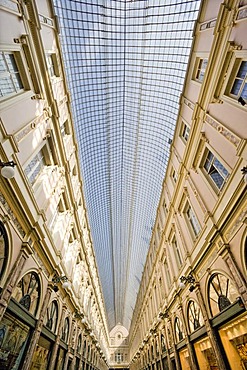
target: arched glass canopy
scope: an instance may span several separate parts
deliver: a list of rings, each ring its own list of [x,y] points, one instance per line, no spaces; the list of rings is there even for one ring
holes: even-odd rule
[[[197,17],[200,0],[169,0],[55,0],[55,10],[59,20],[66,71],[71,95],[73,114],[79,148],[85,195],[94,247],[107,311],[110,329],[120,321],[127,329],[129,326],[149,245],[162,185],[177,117],[179,102],[190,52],[194,22]]]

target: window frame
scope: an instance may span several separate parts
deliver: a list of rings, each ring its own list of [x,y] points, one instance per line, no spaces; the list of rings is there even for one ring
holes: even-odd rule
[[[224,83],[220,89],[219,95],[220,93],[222,97],[225,101],[226,101],[237,106],[241,108],[246,110],[247,106],[247,100],[245,99],[246,104],[244,106],[239,103],[238,100],[238,96],[231,94],[231,91],[237,74],[239,69],[239,67],[242,61],[247,61],[247,54],[246,50],[236,50],[232,51],[229,51],[226,61],[225,66],[223,69],[222,73],[224,76]],[[247,75],[246,77],[246,83],[247,81]]]
[[[48,51],[47,53],[46,51],[46,56],[47,70],[50,77],[51,78],[61,77],[60,76],[60,75],[58,63],[57,53],[54,51]]]
[[[230,176],[230,173],[229,168],[218,153],[214,153],[216,152],[211,148],[207,146],[204,149],[202,157],[200,164],[200,168],[204,176],[207,180],[207,181],[211,186],[217,194],[221,192],[228,180]],[[221,173],[217,171],[222,178],[223,178],[223,181],[221,187],[218,187],[216,182],[214,181],[212,176],[210,176],[210,174],[205,167],[205,165],[209,154],[210,152],[213,156],[213,161],[216,159],[220,164],[227,172],[227,173],[226,177],[223,177]],[[213,167],[212,161],[211,162],[210,169],[212,165]],[[215,167],[216,169],[217,170],[217,167]]]
[[[200,235],[202,228],[202,227],[197,216],[195,211],[191,204],[187,199],[184,206],[183,211],[184,217],[189,230],[192,236],[193,241],[194,240]],[[196,229],[192,224],[191,219],[188,215],[188,210],[191,209],[193,213],[193,215],[196,221],[197,225],[198,226],[199,226],[198,232],[194,229]]]
[[[171,244],[172,248],[175,258],[177,265],[178,270],[180,270],[180,269],[183,264],[183,260],[181,250],[179,247],[179,246],[175,233],[172,236],[171,240]]]
[[[41,295],[41,284],[40,279],[38,273],[34,271],[30,271],[23,275],[18,282],[12,295],[13,298],[18,301],[19,304],[31,314],[31,315],[36,316],[40,305]],[[33,303],[32,299],[34,296],[35,302],[34,306],[31,304]],[[32,293],[37,292],[37,296],[36,296]],[[35,281],[35,285],[33,285],[33,281]],[[21,293],[21,297],[20,297],[18,293]],[[17,289],[20,288],[20,290]]]
[[[58,314],[59,310],[58,307],[58,303],[56,299],[54,299],[48,307],[47,309],[46,316],[46,324],[45,324],[48,329],[54,333],[56,332],[58,320]]]
[[[28,67],[24,52],[23,47],[18,44],[13,44],[9,45],[3,44],[0,51],[4,53],[13,54],[14,58],[18,71],[23,87],[23,88],[15,92],[1,96],[0,95],[0,99],[1,109],[7,107],[11,104],[13,104],[13,99],[17,100],[20,99],[31,97],[33,94],[32,87],[33,89],[31,78],[28,71]]]
[[[196,82],[202,84],[204,80],[205,74],[207,69],[208,61],[208,54],[200,54],[195,57],[195,59],[193,72],[192,79]],[[204,68],[202,68],[202,66],[205,61],[207,61],[206,67]],[[203,71],[203,76],[204,77],[200,78],[200,75]]]
[[[236,94],[232,93],[232,90],[235,82],[238,77],[238,73],[241,66],[243,62],[247,62],[247,53],[239,53],[235,52],[233,55],[232,60],[229,66],[228,71],[228,76],[226,86],[224,92],[225,95],[231,99],[232,99],[238,103],[238,98],[242,95],[243,85],[247,84],[247,72],[243,79],[240,90],[240,93]],[[247,105],[247,98],[245,98],[246,103]]]
[[[179,135],[183,142],[186,144],[188,141],[190,133],[190,127],[183,119],[181,122],[181,126]]]
[[[49,140],[46,140],[41,146],[40,145],[23,167],[25,175],[29,182],[30,186],[34,187],[37,182],[38,179],[42,173],[45,167],[48,167],[56,164],[56,159],[54,156],[53,152],[51,149]],[[40,168],[37,174],[36,174],[33,179],[32,176],[35,170],[35,168],[38,168],[39,166]],[[37,167],[32,167],[32,163],[35,159],[37,156],[37,159],[35,163]],[[32,180],[29,179],[31,178]]]

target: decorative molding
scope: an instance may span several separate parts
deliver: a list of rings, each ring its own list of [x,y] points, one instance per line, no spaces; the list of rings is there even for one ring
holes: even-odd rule
[[[213,252],[211,254],[207,259],[202,267],[197,273],[198,278],[201,278],[208,269],[217,256],[218,253],[217,248],[214,248]]]
[[[14,214],[8,203],[2,194],[0,192],[0,201],[4,207],[8,215],[13,222],[19,232],[22,237],[23,238],[24,238],[26,234]]]
[[[42,115],[36,118],[30,122],[21,129],[16,133],[15,132],[14,137],[17,143],[18,143],[27,135],[39,125],[42,124],[44,124],[44,121],[47,125],[47,129],[51,126],[48,124],[48,120],[49,116],[47,110],[44,110]]]
[[[237,218],[238,219],[235,219],[233,224],[229,231],[227,232],[225,236],[228,242],[230,240],[233,235],[235,233],[242,223],[244,223],[245,220],[247,216],[247,208],[246,208],[244,209],[243,209]]]
[[[236,45],[234,41],[230,41],[229,44],[230,45],[229,50],[232,51],[238,50],[242,50],[242,45],[237,44]]]
[[[236,20],[240,20],[246,18],[247,18],[247,6],[240,8],[238,11],[237,15]]]
[[[189,100],[185,98],[183,100],[185,105],[187,105],[190,109],[194,110],[195,106],[196,105]]]
[[[198,164],[200,160],[201,156],[205,146],[205,143],[209,141],[208,140],[206,137],[205,132],[201,132],[201,133],[198,146],[196,151],[195,154],[194,158],[195,158],[192,164],[192,167],[196,172]]]
[[[205,118],[205,122],[207,123],[216,130],[223,136],[231,143],[236,147],[238,146],[240,142],[240,138],[239,138],[235,135],[228,129],[227,129],[220,123],[208,114],[207,114]]]
[[[214,18],[210,20],[202,23],[201,24],[199,28],[200,31],[203,31],[207,29],[215,27],[217,18]]]
[[[38,14],[40,22],[49,26],[54,27],[54,23],[52,19],[41,14]]]
[[[208,210],[207,210],[202,198],[201,197],[194,185],[194,184],[190,176],[187,176],[187,180],[190,185],[191,188],[204,214],[205,215],[207,214]]]

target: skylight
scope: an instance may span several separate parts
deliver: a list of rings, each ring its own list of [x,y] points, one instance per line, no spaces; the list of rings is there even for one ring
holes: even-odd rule
[[[162,185],[169,155],[170,141],[172,139],[177,118],[180,94],[182,90],[190,52],[194,22],[197,17],[200,1],[170,0],[89,0],[85,1],[65,0],[55,0],[55,7],[59,20],[66,71],[71,97],[74,122],[79,146],[82,175],[84,180],[84,189],[91,231],[108,317],[110,329],[119,322],[129,328],[141,277],[149,245]]]

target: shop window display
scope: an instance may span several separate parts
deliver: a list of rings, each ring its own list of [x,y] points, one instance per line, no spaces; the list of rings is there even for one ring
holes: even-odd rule
[[[231,368],[238,369],[247,369],[247,315],[245,315],[238,317],[230,322],[227,323],[224,327],[219,330],[220,337],[226,353]]]
[[[30,330],[28,326],[23,324],[18,320],[7,314],[5,314],[0,324],[0,370],[14,370],[18,369],[20,363],[23,356],[24,350],[26,345]]]
[[[182,370],[189,370],[191,369],[189,361],[189,354],[187,348],[182,350],[179,353],[180,359]]]
[[[37,369],[42,370],[46,370],[47,368],[48,363],[50,355],[50,353],[51,343],[43,337],[41,335],[40,337],[34,353],[32,361],[31,369],[35,370]]]
[[[195,343],[195,345],[194,345],[197,358],[199,367],[200,370],[220,370],[220,368],[218,367],[216,358],[209,339],[210,338],[206,337],[201,340]]]

